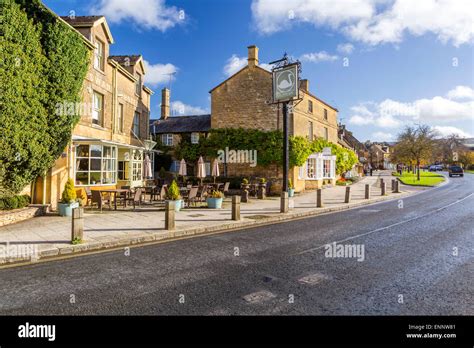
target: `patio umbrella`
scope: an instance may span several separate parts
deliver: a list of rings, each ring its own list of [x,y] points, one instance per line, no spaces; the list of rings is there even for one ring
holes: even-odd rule
[[[148,154],[145,155],[144,164],[144,175],[145,179],[148,179],[152,178],[152,174],[151,161]]]
[[[218,162],[216,158],[213,163],[212,171],[212,175],[214,178],[214,184],[216,180],[216,176],[217,177],[220,175]]]
[[[202,183],[202,179],[206,177],[206,170],[204,161],[202,157],[203,156],[200,156],[198,162],[198,166],[197,177],[201,179],[201,185]]]
[[[180,162],[179,173],[177,173],[183,177],[183,181],[184,183],[184,178],[187,174],[187,170],[186,163],[184,159],[184,157]]]

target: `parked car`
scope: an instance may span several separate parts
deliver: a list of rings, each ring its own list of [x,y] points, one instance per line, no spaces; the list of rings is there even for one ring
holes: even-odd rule
[[[450,166],[448,171],[449,173],[449,177],[451,177],[455,175],[459,175],[459,176],[463,177],[464,171],[463,173],[463,169],[459,166]]]
[[[442,171],[443,169],[443,165],[439,164],[437,165],[436,166],[436,170],[438,171]]]
[[[429,171],[442,171],[443,169],[443,165],[439,164],[437,164],[429,166]]]
[[[430,165],[428,170],[431,172],[437,171],[437,166],[435,165]]]

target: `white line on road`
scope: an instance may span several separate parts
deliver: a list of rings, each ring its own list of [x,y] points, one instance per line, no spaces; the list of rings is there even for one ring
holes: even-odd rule
[[[405,220],[383,227],[367,232],[353,236],[343,239],[334,243],[338,244],[361,237],[377,232],[388,229],[393,227],[425,217],[431,215],[436,212],[438,212],[463,201],[474,195],[474,193],[472,193],[467,196],[463,198],[435,210],[419,216],[409,219]],[[296,254],[300,255],[306,253],[315,251],[323,248],[329,243],[322,245],[317,247],[305,250]],[[333,243],[333,241],[330,242]]]

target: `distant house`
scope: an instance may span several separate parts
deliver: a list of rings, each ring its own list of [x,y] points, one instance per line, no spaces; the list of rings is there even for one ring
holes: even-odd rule
[[[355,137],[351,131],[347,130],[345,125],[339,123],[339,129],[338,133],[339,137],[339,144],[344,147],[353,150],[357,155],[359,162],[354,168],[358,175],[363,175],[365,169],[368,169],[368,164],[369,152],[366,146]]]
[[[380,142],[382,143],[376,142],[366,142],[366,146],[369,152],[369,162],[373,169],[393,169],[396,167],[390,161],[391,145],[385,142]]]
[[[170,90],[165,88],[162,92],[161,117],[156,120],[150,120],[150,132],[162,145],[166,146],[173,147],[180,143],[183,136],[186,135],[190,136],[191,143],[198,144],[201,139],[208,136],[211,126],[211,114],[197,115],[190,115],[170,116]],[[181,158],[175,157],[172,151],[172,162],[170,167],[164,169],[173,172],[178,172]],[[161,164],[157,163],[155,167],[156,172],[161,168]],[[208,162],[206,164],[210,169],[210,163]]]

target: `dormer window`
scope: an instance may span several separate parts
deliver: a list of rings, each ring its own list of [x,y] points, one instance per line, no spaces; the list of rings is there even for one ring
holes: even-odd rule
[[[104,71],[104,46],[105,46],[103,42],[97,39],[96,40],[95,45],[96,47],[94,53],[94,68],[98,69],[99,70]]]

